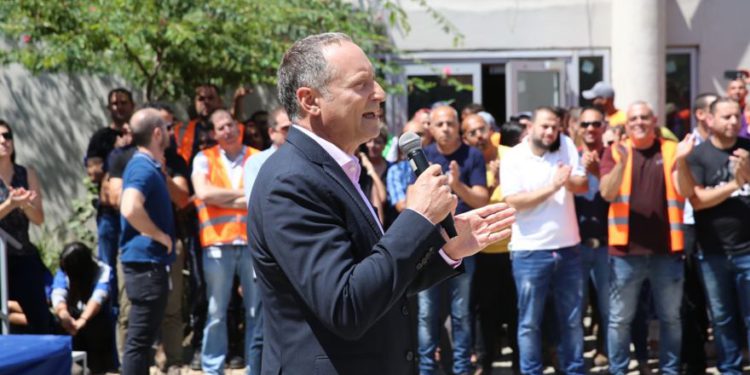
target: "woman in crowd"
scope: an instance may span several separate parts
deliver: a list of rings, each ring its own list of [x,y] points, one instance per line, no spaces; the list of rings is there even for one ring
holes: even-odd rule
[[[109,287],[112,277],[111,268],[104,263],[94,259],[91,250],[85,245],[79,242],[74,242],[65,246],[60,257],[60,267],[54,279],[51,297],[52,306],[63,329],[73,337],[73,350],[88,352],[88,366],[92,373],[102,373],[114,369],[114,338],[111,319],[108,313],[109,309],[102,309],[107,303],[109,292]]]
[[[389,137],[386,126],[381,123],[379,135],[368,141],[361,147],[360,158],[362,162],[363,169],[360,180],[360,184],[364,193],[366,194],[377,211],[378,216],[381,222],[385,225],[392,216],[388,210],[387,195],[385,184],[387,171],[390,163],[386,161],[382,154]]]
[[[0,120],[0,227],[12,237],[15,241],[8,241],[8,298],[17,302],[26,317],[27,325],[20,327],[14,325],[13,332],[20,333],[44,334],[51,332],[51,317],[47,308],[47,301],[45,291],[45,280],[49,272],[43,264],[38,251],[29,239],[29,222],[40,226],[44,220],[41,191],[39,181],[35,171],[15,163],[15,148],[12,129],[7,122]],[[19,248],[11,245],[16,241],[21,244]]]

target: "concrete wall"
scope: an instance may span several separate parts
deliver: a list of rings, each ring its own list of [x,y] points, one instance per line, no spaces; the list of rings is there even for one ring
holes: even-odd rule
[[[18,164],[33,166],[38,172],[42,183],[47,227],[52,228],[63,225],[71,213],[71,204],[74,199],[83,198],[85,193],[82,181],[85,175],[83,158],[90,136],[99,128],[109,124],[106,96],[110,89],[122,86],[133,90],[137,106],[143,103],[143,98],[136,88],[117,78],[84,75],[46,74],[35,76],[18,64],[0,67],[0,119],[6,120],[13,128],[17,159]],[[259,87],[243,101],[243,114],[248,118],[255,110],[264,109],[270,110],[278,105],[275,96],[275,87]],[[186,118],[185,103],[177,108],[180,118]],[[226,104],[231,103],[232,92],[224,94]],[[34,229],[32,233],[37,236],[39,231]]]
[[[32,166],[37,170],[42,184],[46,218],[45,225],[53,228],[69,217],[72,200],[84,196],[83,178],[85,174],[82,160],[89,137],[97,129],[108,124],[106,108],[106,94],[112,88],[122,86],[123,82],[109,77],[71,76],[60,74],[44,74],[36,77],[18,65],[0,67],[0,117],[6,120],[13,128],[17,162],[22,165]]]

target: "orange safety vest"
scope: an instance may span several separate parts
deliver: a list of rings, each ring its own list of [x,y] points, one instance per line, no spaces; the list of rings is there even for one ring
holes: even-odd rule
[[[672,252],[682,251],[684,247],[683,214],[684,198],[677,193],[671,178],[677,146],[677,142],[666,140],[657,140],[661,145],[666,191],[668,220],[670,225],[670,246]],[[625,144],[629,151],[622,182],[619,191],[613,202],[609,205],[608,222],[609,245],[627,246],[629,242],[629,230],[630,200],[632,189],[632,171],[633,145],[629,139]],[[612,155],[615,161],[620,160],[620,154],[612,148]]]
[[[200,241],[203,248],[213,245],[222,245],[240,242],[247,243],[247,208],[225,208],[207,204],[196,197],[195,201],[198,212]],[[218,145],[202,151],[207,158],[209,167],[208,174],[208,182],[214,186],[226,188],[233,188],[229,179],[229,174],[221,160],[220,149]],[[243,164],[250,155],[260,152],[252,147],[244,147]],[[243,186],[241,180],[239,188]]]
[[[189,165],[193,155],[192,154],[196,131],[197,120],[191,120],[186,126],[180,122],[174,126],[174,132],[177,149],[177,152]]]
[[[193,146],[195,141],[197,121],[196,119],[189,121],[186,127],[181,121],[174,126],[175,139],[177,148],[177,153],[190,165],[193,155]],[[240,138],[242,139],[244,135],[245,125],[238,121],[238,125],[240,133]]]

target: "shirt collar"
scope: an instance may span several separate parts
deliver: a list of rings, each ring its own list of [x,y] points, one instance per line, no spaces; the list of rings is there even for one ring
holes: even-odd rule
[[[223,148],[219,147],[219,151],[221,156],[228,160],[232,163],[236,163],[242,159],[244,155],[246,150],[244,149],[248,146],[243,145],[241,151],[236,155],[234,159],[230,159],[229,156]]]
[[[293,126],[311,138],[325,150],[336,162],[343,170],[349,179],[354,183],[358,183],[361,171],[361,167],[358,159],[354,156],[347,153],[329,141],[324,139],[307,129],[295,124]]]

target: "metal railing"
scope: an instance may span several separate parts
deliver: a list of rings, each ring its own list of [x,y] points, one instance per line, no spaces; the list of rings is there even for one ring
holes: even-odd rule
[[[10,331],[10,327],[8,301],[8,278],[7,255],[7,245],[19,250],[23,247],[18,241],[4,230],[0,227],[0,320],[2,327],[2,334],[8,334]]]

